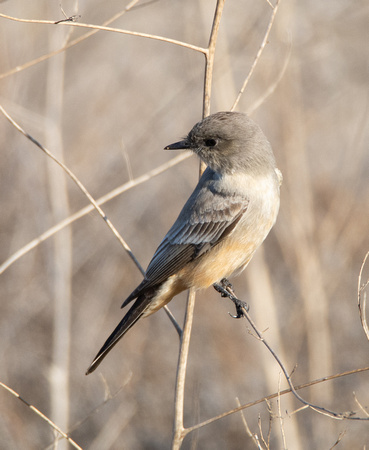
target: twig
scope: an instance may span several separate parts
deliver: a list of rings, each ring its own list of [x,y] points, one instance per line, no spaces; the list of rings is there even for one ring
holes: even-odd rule
[[[243,410],[240,410],[242,422],[245,428],[246,433],[253,441],[255,445],[259,448],[259,445],[257,439],[256,439],[254,434],[251,431],[249,427],[246,419]],[[241,405],[241,404],[238,397],[236,397],[236,402],[238,407],[242,406]]]
[[[357,393],[353,392],[355,402],[363,413],[368,417],[369,417],[369,413],[359,401],[357,398],[356,394]]]
[[[277,362],[281,369],[286,379],[291,390],[295,397],[303,404],[308,406],[317,412],[321,414],[326,415],[335,419],[341,420],[346,419],[354,419],[369,420],[366,418],[353,418],[351,412],[347,413],[338,413],[317,405],[311,403],[302,398],[296,391],[289,374],[278,356],[268,343],[264,338],[261,333],[257,328],[248,312],[242,307],[244,316],[247,320],[256,334],[259,339],[267,348]]]
[[[259,60],[264,49],[268,41],[267,41],[277,13],[279,5],[281,0],[277,0],[276,5],[274,6],[272,14],[263,40],[255,57],[254,61],[248,74],[246,77],[237,97],[233,105],[230,110],[234,111],[240,100],[241,96],[242,96],[251,77]]]
[[[71,41],[67,44],[61,48],[52,52],[47,53],[20,66],[16,66],[16,67],[4,73],[0,74],[0,80],[37,64],[59,54],[68,49],[90,37],[99,32],[101,30],[92,30],[77,38]],[[139,0],[132,0],[123,10],[113,16],[103,23],[103,26],[107,26],[135,7]]]
[[[60,161],[50,152],[28,133],[19,126],[4,109],[0,104],[0,110],[13,126],[38,147],[48,156],[58,164],[70,177],[77,185],[89,200],[93,208],[97,210],[100,215],[116,237],[143,275],[146,275],[144,270],[128,245],[102,210],[98,204],[89,193],[85,187],[67,166],[66,166]],[[165,305],[164,309],[177,331],[180,336],[182,332],[180,327],[167,305]],[[16,259],[22,256],[19,251]],[[36,239],[36,246],[39,242]],[[9,262],[5,268],[9,266]]]
[[[367,252],[362,263],[359,274],[358,281],[358,305],[360,318],[362,326],[368,340],[369,340],[369,330],[367,321],[366,316],[366,294],[365,290],[369,284],[369,277],[366,282],[362,284],[362,276],[365,264],[369,256],[369,252]]]
[[[58,26],[71,26],[111,32],[128,35],[146,38],[160,41],[172,44],[193,50],[204,54],[208,51],[204,48],[181,41],[161,36],[150,34],[115,28],[90,24],[76,22],[64,21],[59,23],[58,22]],[[0,13],[0,17],[19,22],[26,23],[33,23],[51,25],[55,25],[55,21],[43,20],[22,19],[14,17]]]
[[[62,168],[84,194],[100,215],[129,255],[144,276],[145,272],[135,256],[128,245],[122,237],[97,203],[85,187],[68,167],[57,158],[47,149],[28,133],[24,130],[21,127],[4,109],[0,104],[0,110],[3,114],[15,128],[19,131],[28,139],[38,147],[48,156]]]
[[[284,428],[284,420],[282,415],[281,404],[281,397],[280,393],[281,381],[281,374],[280,374],[278,382],[278,392],[277,401],[278,413],[282,438],[283,446],[284,450],[288,449],[287,448],[286,439]],[[269,444],[269,440],[268,438],[268,442]]]
[[[341,432],[338,437],[336,441],[332,447],[331,446],[329,450],[331,450],[338,445],[346,433],[346,430],[345,430]]]
[[[90,204],[61,221],[36,238],[31,241],[14,253],[5,261],[0,266],[0,274],[1,274],[19,259],[42,242],[46,240],[58,232],[79,219],[85,216],[94,210],[94,206]],[[96,200],[96,202],[99,206],[104,204],[121,194],[141,184],[173,167],[193,155],[189,153],[182,153],[176,157],[138,177],[118,187]]]
[[[271,400],[280,396],[285,395],[292,392],[291,387],[280,392],[274,393],[267,396],[259,399],[255,401],[244,404],[241,406],[225,412],[206,420],[191,427],[186,428],[186,433],[188,433],[203,427],[221,419],[245,409],[252,407],[264,402],[266,400]],[[356,369],[328,376],[305,383],[294,387],[295,391],[296,391],[322,383],[327,381],[331,381],[335,379],[367,371],[369,371],[369,367],[362,368]],[[350,417],[350,419],[361,420],[366,420],[366,419]],[[309,406],[305,406],[303,409],[307,408]]]
[[[6,385],[4,383],[0,382],[0,386],[7,390],[10,393],[16,397],[30,409],[34,412],[45,421],[55,430],[61,435],[75,448],[79,450],[83,449],[71,438],[65,433],[53,422],[46,416],[34,406],[29,403],[23,398],[15,391]]]
[[[259,108],[262,103],[264,103],[269,96],[272,95],[282,79],[285,73],[289,63],[291,54],[291,44],[288,52],[287,57],[286,57],[282,68],[274,81],[268,88],[264,93],[264,94],[254,101],[252,105],[248,108],[247,109],[247,114],[251,115],[257,108]]]

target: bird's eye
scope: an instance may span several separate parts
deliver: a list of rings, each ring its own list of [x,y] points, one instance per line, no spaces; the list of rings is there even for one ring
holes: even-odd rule
[[[205,139],[204,142],[205,146],[210,147],[214,147],[217,143],[218,142],[214,139]]]

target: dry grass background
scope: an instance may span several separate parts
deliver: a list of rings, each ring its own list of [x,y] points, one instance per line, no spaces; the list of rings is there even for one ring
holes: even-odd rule
[[[368,115],[369,35],[367,2],[283,0],[264,52],[237,109],[251,112],[271,142],[284,177],[278,223],[246,272],[233,281],[239,297],[248,300],[254,320],[288,367],[296,384],[368,365],[368,343],[360,324],[357,306],[357,278],[362,260],[369,248],[369,138]],[[52,419],[84,449],[169,449],[173,419],[174,384],[178,353],[178,336],[163,311],[136,325],[92,376],[83,375],[90,361],[122,315],[120,304],[142,278],[139,272],[95,211],[30,251],[0,275],[0,379]],[[102,31],[57,56],[11,75],[6,73],[86,33],[84,29],[41,24],[18,23],[0,17],[0,102],[24,129],[63,159],[96,198],[174,157],[161,149],[185,134],[201,118],[204,62],[201,54],[172,44]],[[249,334],[244,321],[230,319],[231,305],[210,289],[197,297],[186,384],[185,425],[189,426],[237,406],[263,397],[287,386],[276,363],[260,342]],[[1,165],[0,263],[28,242],[87,204],[86,198],[52,161],[0,116]],[[198,161],[193,157],[119,196],[102,207],[144,267],[193,188],[198,176]],[[330,449],[340,436],[336,449],[362,449],[369,444],[369,422],[334,420],[308,409],[291,414],[301,406],[290,394],[272,402],[272,421],[265,402],[243,411],[251,432],[266,437],[271,423],[270,449]],[[230,109],[263,39],[272,9],[266,1],[236,0],[225,4],[216,50],[211,112]],[[216,2],[208,0],[162,1],[136,7],[113,23],[114,27],[161,35],[206,47]],[[4,389],[0,390],[0,449],[30,449],[53,448],[55,436],[49,426]],[[308,400],[337,411],[355,411],[365,417],[352,393],[364,407],[369,404],[368,372],[320,384],[300,392]],[[215,449],[257,448],[238,413],[202,428],[186,437],[182,448]],[[7,2],[1,2],[0,13],[24,18],[62,20],[59,1]],[[125,1],[79,1],[80,22],[101,24],[126,6]],[[182,321],[186,301],[183,294],[170,303],[171,311]],[[287,60],[286,69],[274,92],[255,110],[256,103],[277,80]],[[75,1],[62,2],[67,15],[75,14]],[[58,448],[69,447],[59,441]]]

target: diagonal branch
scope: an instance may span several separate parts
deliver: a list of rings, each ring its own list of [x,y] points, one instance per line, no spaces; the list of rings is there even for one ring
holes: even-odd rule
[[[237,318],[242,316],[246,318],[254,331],[257,337],[267,348],[279,365],[287,381],[291,391],[300,402],[321,414],[326,415],[332,418],[340,420],[346,419],[359,420],[369,420],[369,418],[352,417],[353,413],[349,412],[338,413],[318,405],[313,404],[307,401],[297,393],[290,376],[282,362],[276,353],[265,339],[260,331],[259,331],[248,312],[246,303],[237,298],[230,284],[221,291],[222,297],[227,296],[236,305],[237,313]],[[219,289],[215,286],[214,286],[219,291]]]
[[[28,243],[18,250],[0,265],[0,275],[14,263],[27,253],[52,236],[74,222],[90,213],[94,208],[94,204],[89,204],[75,213],[55,225]],[[193,155],[190,153],[183,153],[165,163],[130,181],[114,189],[105,195],[96,200],[97,205],[102,205],[128,190],[137,186],[160,174]]]
[[[276,5],[274,6],[272,14],[263,40],[256,55],[253,63],[247,76],[246,77],[237,97],[233,105],[230,110],[234,111],[240,100],[252,75],[264,49],[268,41],[268,38],[274,22],[278,9],[281,0],[277,0]]]
[[[10,123],[28,139],[38,147],[50,158],[60,166],[74,182],[87,198],[97,211],[104,220],[107,225],[111,230],[126,251],[144,276],[145,272],[135,256],[126,242],[121,236],[109,219],[85,187],[71,170],[63,163],[57,158],[47,149],[28,133],[7,113],[0,104],[0,112],[8,119]]]
[[[255,401],[244,404],[199,423],[191,427],[185,428],[186,435],[191,432],[203,427],[223,418],[240,411],[273,399],[279,396],[285,395],[293,391],[289,388],[278,392],[274,393],[267,396],[259,399]],[[311,386],[343,377],[367,371],[369,371],[369,367],[365,367],[325,377],[318,379],[296,386],[295,387],[295,391],[300,390]],[[351,419],[360,419],[352,417]],[[363,419],[359,418],[362,420],[367,420]]]
[[[34,412],[45,421],[55,430],[62,436],[75,448],[79,450],[83,449],[69,436],[64,432],[52,421],[39,410],[34,406],[29,403],[23,398],[15,391],[6,385],[4,383],[0,382],[0,386],[2,387],[14,396],[18,398],[23,403],[31,410]]]

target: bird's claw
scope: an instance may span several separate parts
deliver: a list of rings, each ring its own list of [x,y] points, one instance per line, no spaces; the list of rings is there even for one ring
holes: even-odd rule
[[[219,283],[215,283],[213,286],[217,292],[219,292],[222,298],[227,297],[235,304],[236,310],[237,315],[232,315],[230,312],[229,315],[233,318],[240,318],[245,315],[244,310],[248,313],[249,308],[248,304],[238,299],[235,295],[233,291],[233,286],[228,280],[224,278]]]
[[[235,305],[237,315],[232,315],[230,312],[229,315],[233,318],[238,319],[243,317],[244,315],[245,317],[244,309],[247,313],[249,309],[249,308],[248,304],[236,298],[234,300],[232,299]]]

